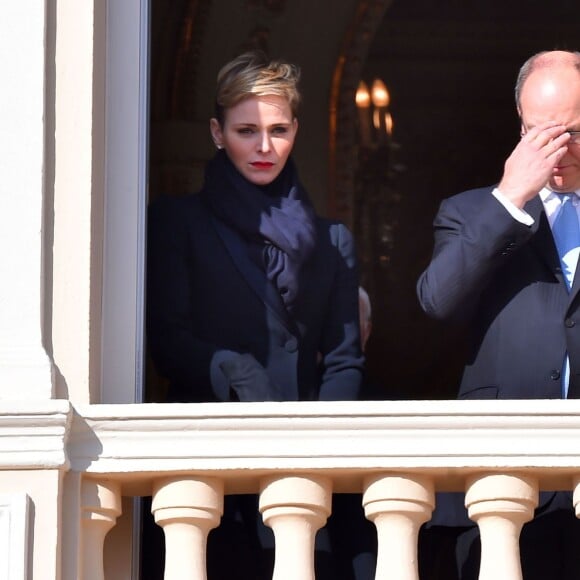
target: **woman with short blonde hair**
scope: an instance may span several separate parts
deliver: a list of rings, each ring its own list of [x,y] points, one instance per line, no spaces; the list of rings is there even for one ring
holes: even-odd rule
[[[169,400],[187,402],[218,401],[276,401],[358,399],[363,367],[358,318],[358,273],[353,237],[343,224],[317,216],[291,157],[298,128],[299,70],[294,64],[268,59],[261,53],[245,53],[224,66],[217,76],[216,113],[210,121],[210,132],[218,153],[206,166],[204,186],[199,194],[159,200],[150,208],[148,271],[148,341],[158,372],[169,379]],[[209,578],[272,578],[273,535],[259,519],[256,496],[228,496],[221,526],[209,537]],[[330,549],[326,529],[319,532],[317,547],[319,555]],[[320,569],[317,579],[337,579],[336,570]],[[332,558],[319,557],[316,561],[333,565]],[[370,580],[371,574],[356,579]],[[360,519],[364,520],[359,500]]]

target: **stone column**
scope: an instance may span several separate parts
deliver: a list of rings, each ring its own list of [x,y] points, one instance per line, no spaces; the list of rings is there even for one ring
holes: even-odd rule
[[[166,548],[164,580],[207,580],[206,556],[207,538],[210,530],[218,526],[223,512],[223,482],[219,479],[200,477],[173,477],[154,481],[152,508],[156,523],[164,529]]]
[[[0,22],[0,69],[3,87],[0,93],[0,124],[2,135],[0,139],[0,278],[2,285],[0,304],[0,399],[50,399],[53,395],[53,369],[43,345],[42,324],[44,315],[43,254],[44,225],[43,221],[45,176],[45,87],[46,10],[45,2],[26,3],[10,2],[3,4]]]
[[[470,477],[467,481],[465,502],[470,518],[479,524],[481,540],[481,560],[479,580],[522,580],[519,545],[519,537],[523,524],[533,518],[534,510],[538,503],[538,482],[533,478],[515,474],[482,474]]]
[[[264,522],[274,531],[276,551],[273,580],[314,580],[314,544],[316,533],[325,523],[331,511],[332,495],[332,487],[331,480],[325,477],[311,476],[278,476],[267,478],[262,482],[259,506]]]
[[[399,580],[418,580],[417,549],[419,527],[430,518],[435,503],[433,481],[428,477],[385,474],[368,477],[364,483],[363,504],[367,518],[376,524],[378,539],[378,553],[376,578],[395,578]]]
[[[82,482],[81,494],[82,530],[81,554],[82,562],[82,580],[104,580],[104,543],[106,535],[115,524],[117,518],[121,513],[121,488],[119,482],[87,479]]]

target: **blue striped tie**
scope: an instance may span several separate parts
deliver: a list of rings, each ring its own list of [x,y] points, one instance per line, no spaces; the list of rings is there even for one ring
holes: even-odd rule
[[[559,255],[563,273],[569,290],[572,286],[578,255],[578,249],[580,246],[580,227],[576,208],[572,200],[576,194],[572,193],[560,194],[561,200],[561,205],[560,210],[554,222],[552,229]]]

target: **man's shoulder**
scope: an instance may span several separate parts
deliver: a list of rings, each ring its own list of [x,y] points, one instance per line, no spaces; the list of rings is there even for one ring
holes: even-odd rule
[[[482,187],[470,189],[454,195],[446,199],[451,202],[462,204],[463,203],[467,203],[471,204],[480,200],[488,199],[487,198],[491,193],[496,186],[497,185],[491,185]]]
[[[481,187],[468,190],[462,192],[454,195],[443,200],[440,207],[440,211],[455,210],[463,214],[465,213],[470,214],[488,209],[494,208],[498,203],[494,196],[491,193],[496,186],[491,184],[491,186]]]

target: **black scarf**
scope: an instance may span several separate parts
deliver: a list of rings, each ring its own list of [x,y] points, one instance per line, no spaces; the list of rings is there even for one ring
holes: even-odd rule
[[[301,185],[293,162],[289,159],[279,176],[269,186],[254,185],[242,176],[222,149],[206,166],[204,186],[201,195],[205,202],[219,219],[238,232],[250,242],[259,242],[262,246],[263,265],[267,276],[276,286],[287,309],[291,307],[299,291],[299,272],[316,245],[315,214],[307,194]]]

